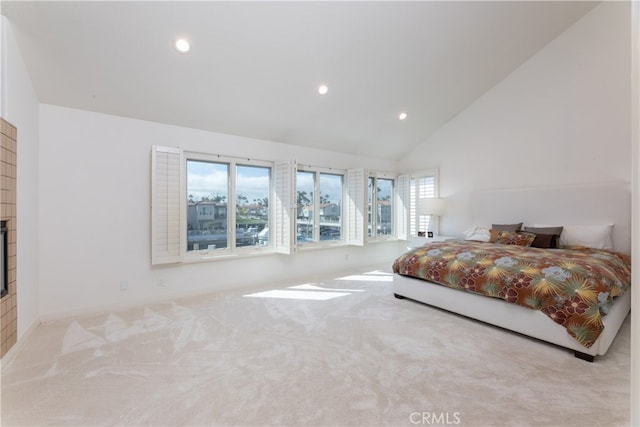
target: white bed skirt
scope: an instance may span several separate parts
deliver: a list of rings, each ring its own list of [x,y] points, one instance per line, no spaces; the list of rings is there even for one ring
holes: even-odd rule
[[[465,292],[419,279],[394,274],[393,283],[394,293],[398,296],[407,298],[475,319],[554,344],[591,356],[605,355],[630,310],[630,291],[626,292],[623,296],[617,297],[609,313],[603,318],[604,330],[592,346],[588,348],[583,346],[567,333],[564,327],[555,323],[542,312],[506,302],[500,299]]]

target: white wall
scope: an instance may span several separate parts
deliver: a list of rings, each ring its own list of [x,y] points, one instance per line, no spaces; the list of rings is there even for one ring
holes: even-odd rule
[[[4,24],[6,19],[4,16],[0,15],[0,117],[4,117],[4,108],[7,103],[6,96],[6,88],[7,84],[6,80],[7,66],[7,43],[6,41],[8,29],[7,30],[8,25]]]
[[[40,314],[43,319],[159,300],[171,295],[236,288],[247,288],[262,284],[309,278],[325,272],[344,270],[347,266],[372,264],[381,261],[391,262],[399,252],[399,243],[377,244],[367,248],[326,249],[289,256],[277,255],[165,267],[150,267],[150,151],[152,145],[177,146],[188,150],[237,155],[266,160],[293,159],[313,165],[341,168],[365,167],[375,170],[393,171],[394,162],[202,131],[42,104],[40,111]],[[166,279],[166,287],[157,287],[158,278]],[[120,291],[120,282],[128,282],[129,290]]]
[[[440,195],[448,200],[447,211],[441,218],[441,234],[458,235],[473,221],[468,205],[469,195],[472,190],[620,181],[630,183],[631,176],[630,61],[630,12],[628,2],[604,2],[563,33],[399,162],[399,170],[411,170],[438,167],[440,171]]]
[[[38,139],[39,103],[14,37],[11,25],[5,17],[1,15],[2,27],[2,117],[17,127],[17,232],[18,236],[17,253],[17,294],[18,338],[22,337],[26,331],[38,322],[38,293],[39,275],[38,244],[39,240],[38,225]]]
[[[632,117],[633,177],[632,175],[633,189],[632,220],[632,284],[640,283],[640,144],[640,4],[633,2],[632,8]],[[631,403],[631,425],[640,427],[640,309],[640,292],[633,292],[631,305],[634,308],[631,313]]]

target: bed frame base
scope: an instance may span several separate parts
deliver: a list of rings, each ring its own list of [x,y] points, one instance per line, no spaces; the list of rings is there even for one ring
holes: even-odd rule
[[[393,291],[395,298],[410,300],[460,315],[568,349],[573,352],[576,357],[586,361],[593,362],[596,356],[605,354],[612,342],[630,310],[630,292],[627,292],[619,298],[603,321],[605,328],[592,347],[587,348],[581,345],[567,333],[564,327],[553,322],[542,312],[511,304],[499,299],[466,292],[431,283],[423,280],[402,276],[396,273],[393,280]]]
[[[574,355],[575,357],[588,362],[594,362],[595,358],[595,356],[584,353],[578,351],[574,351]]]
[[[407,300],[418,303],[426,305],[437,309],[446,311],[455,315],[459,315],[472,320],[478,320],[471,317],[463,315],[464,314],[457,313],[435,306],[416,300],[412,299],[396,293],[394,293],[394,297],[400,300]],[[574,350],[574,356],[579,359],[592,363],[595,361],[595,356],[576,350]],[[490,325],[492,324],[482,321],[478,321]],[[522,335],[527,335],[514,331],[510,332],[518,333]],[[499,326],[502,329],[509,330],[509,329]],[[572,350],[571,348],[567,350]],[[558,347],[565,348],[560,346]]]

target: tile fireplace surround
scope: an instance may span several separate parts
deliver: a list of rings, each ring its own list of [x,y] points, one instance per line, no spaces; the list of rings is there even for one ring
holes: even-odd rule
[[[0,219],[7,222],[8,254],[7,258],[8,272],[8,293],[0,301],[0,357],[4,356],[11,347],[16,343],[17,337],[16,256],[16,200],[17,130],[14,126],[0,118],[1,141],[0,152]]]

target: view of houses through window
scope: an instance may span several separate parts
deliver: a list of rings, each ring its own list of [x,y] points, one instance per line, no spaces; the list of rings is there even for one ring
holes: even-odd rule
[[[233,246],[238,247],[264,245],[269,245],[268,225],[269,221],[270,167],[247,165],[196,160],[187,160],[187,251],[226,249]],[[230,229],[235,229],[235,236],[229,236]],[[230,227],[233,222],[235,227]]]
[[[373,238],[385,236],[390,236],[394,234],[393,219],[394,203],[393,205],[394,183],[394,179],[381,178],[370,176],[368,180],[368,237]]]
[[[343,239],[342,218],[344,175],[308,170],[297,170],[296,177],[296,205],[297,209],[296,220],[296,239],[298,243],[313,242]]]
[[[244,246],[257,245],[265,246],[269,244],[269,206],[270,178],[271,168],[239,165],[236,169],[236,214],[235,218],[236,228],[236,246]]]

